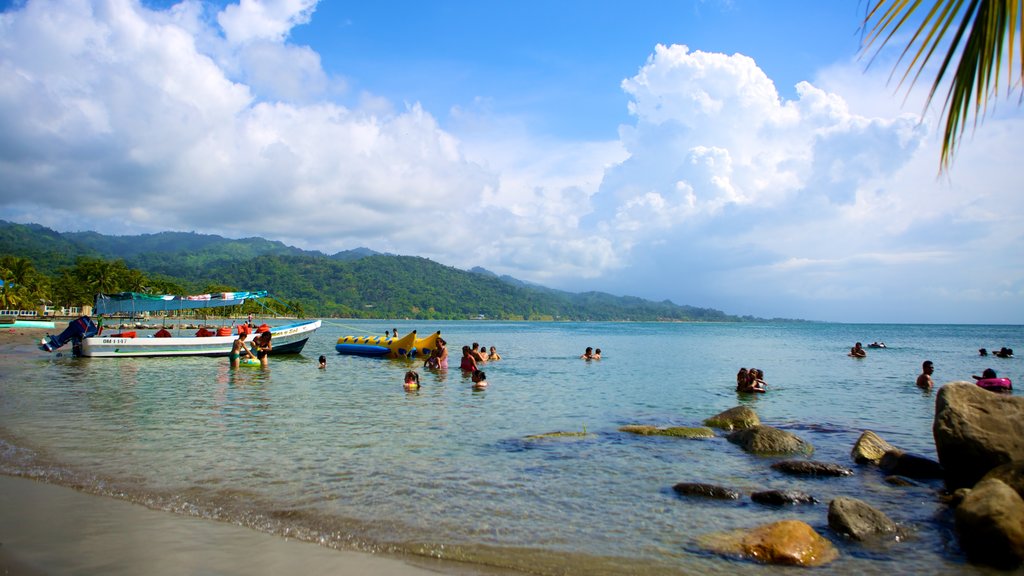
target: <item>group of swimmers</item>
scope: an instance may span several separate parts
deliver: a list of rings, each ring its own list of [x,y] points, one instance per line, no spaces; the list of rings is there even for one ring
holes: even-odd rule
[[[1013,349],[1005,347],[1001,347],[1000,350],[992,352],[992,355],[1002,358],[1013,358]],[[979,350],[979,356],[988,356],[988,352],[984,347]]]
[[[243,328],[244,324],[238,327],[238,337],[233,343],[231,352],[229,354],[229,361],[232,368],[240,367],[242,356],[249,360],[258,360],[262,368],[267,368],[269,361],[269,355],[272,349],[272,335],[268,327],[261,326],[257,330],[258,334],[251,342],[252,350],[245,344],[249,333],[249,329]]]
[[[991,368],[986,368],[983,372],[981,376],[976,375],[972,375],[978,386],[992,391],[1001,392],[1008,392],[1012,390],[1012,382],[1007,378],[999,378],[996,371]],[[922,363],[922,373],[916,378],[916,385],[923,389],[931,389],[933,385],[932,375],[934,371],[934,365],[932,361],[927,360]]]
[[[595,349],[591,347],[586,347],[585,352],[580,357],[581,359],[590,360],[601,360],[601,349],[599,348]]]
[[[764,371],[754,368],[740,368],[737,374],[736,379],[737,383],[736,388],[736,392],[766,392],[766,384],[764,380]]]
[[[466,374],[470,375],[473,389],[482,390],[488,386],[485,372],[479,368],[484,363],[502,359],[495,346],[487,347],[475,342],[462,348],[462,357],[459,368]],[[424,363],[424,369],[448,369],[448,353],[445,340],[439,338],[437,346]],[[403,386],[406,391],[414,391],[420,389],[420,380],[419,375],[414,369],[406,372]]]

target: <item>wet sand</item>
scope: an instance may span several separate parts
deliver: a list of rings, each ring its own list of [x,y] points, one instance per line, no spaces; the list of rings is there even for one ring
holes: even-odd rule
[[[395,558],[360,552],[333,550],[313,544],[260,533],[241,526],[158,511],[117,499],[87,494],[73,489],[24,478],[0,475],[0,576],[26,576],[63,574],[146,575],[154,576],[188,574],[248,575],[313,574],[391,576],[424,576],[440,574],[466,576],[485,574],[486,568],[433,561],[428,558]],[[0,331],[0,365],[28,354],[45,354],[34,347],[50,329],[4,329]]]

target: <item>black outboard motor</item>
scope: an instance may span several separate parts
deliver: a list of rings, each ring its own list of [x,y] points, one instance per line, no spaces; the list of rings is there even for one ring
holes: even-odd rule
[[[56,336],[49,335],[41,340],[39,347],[40,350],[51,352],[65,345],[68,341],[72,341],[76,346],[80,343],[82,339],[98,334],[98,326],[87,316],[83,316],[69,323],[68,327],[60,334]]]

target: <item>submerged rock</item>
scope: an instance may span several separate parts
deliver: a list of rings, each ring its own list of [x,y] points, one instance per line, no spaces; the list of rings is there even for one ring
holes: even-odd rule
[[[813,504],[818,503],[818,500],[806,492],[795,490],[769,490],[751,493],[751,500],[759,504],[774,505],[805,504]]]
[[[836,464],[803,460],[787,460],[774,463],[771,466],[772,469],[792,475],[813,476],[828,476],[832,477],[853,475],[853,470]]]
[[[566,438],[586,438],[595,436],[595,435],[584,430],[580,432],[560,431],[551,432],[540,434],[526,436],[525,439],[530,441],[547,439]]]
[[[897,525],[887,515],[864,502],[855,498],[839,497],[829,502],[828,521],[830,528],[839,534],[848,536],[859,541],[878,536],[897,534]]]
[[[955,511],[955,522],[961,547],[972,562],[986,564],[1002,568],[1014,568],[1024,560],[1024,501],[1016,491],[998,479],[992,478],[980,482],[966,494]]]
[[[672,427],[660,428],[648,425],[627,425],[619,428],[620,431],[630,433],[642,435],[649,435],[668,436],[690,438],[712,438],[716,436],[712,429],[705,427]]]
[[[877,464],[885,453],[895,449],[894,447],[870,430],[866,430],[861,435],[856,442],[851,452],[851,456],[856,463],[863,464],[872,463]]]
[[[879,463],[880,468],[891,475],[896,475],[916,479],[942,479],[945,475],[942,465],[934,460],[917,454],[909,453],[898,450],[891,450],[884,455]]]
[[[727,410],[705,420],[704,424],[713,428],[717,428],[729,431],[734,430],[749,428],[760,425],[759,418],[754,410],[745,406],[738,406]]]
[[[673,486],[673,490],[681,495],[705,497],[706,498],[735,500],[741,497],[740,493],[734,490],[710,484],[702,483],[679,483]]]
[[[1020,397],[991,393],[969,382],[955,382],[942,386],[937,395],[933,431],[938,458],[945,470],[946,486],[951,489],[972,486],[993,468],[1017,460],[1024,460],[1024,397]]]
[[[781,454],[809,454],[813,452],[813,446],[794,434],[768,426],[761,425],[735,431],[727,436],[728,441],[738,445],[747,452],[766,455]]]
[[[811,567],[824,565],[838,558],[838,553],[830,541],[820,535],[809,524],[796,520],[784,520],[756,527],[750,530],[704,536],[698,539],[705,547],[719,554],[742,556],[767,564],[790,565]]]
[[[885,476],[883,480],[890,485],[904,487],[921,487],[922,484],[904,476],[894,475]]]

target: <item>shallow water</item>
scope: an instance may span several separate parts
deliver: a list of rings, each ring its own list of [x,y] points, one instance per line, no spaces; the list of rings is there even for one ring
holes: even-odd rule
[[[299,356],[273,358],[270,369],[229,369],[224,359],[82,359],[41,353],[0,376],[0,472],[39,477],[177,512],[226,520],[335,547],[414,553],[541,573],[590,574],[735,573],[779,570],[704,552],[697,541],[703,535],[788,518],[804,519],[839,546],[842,559],[818,571],[949,573],[982,572],[964,564],[935,493],[940,484],[905,489],[887,485],[878,470],[859,466],[854,477],[806,480],[785,476],[769,468],[774,459],[751,456],[720,437],[701,440],[635,436],[617,431],[622,425],[697,426],[705,418],[741,403],[755,408],[764,423],[792,431],[815,446],[814,459],[852,466],[849,451],[862,431],[870,428],[901,449],[935,457],[931,431],[935,395],[913,386],[923,360],[936,362],[935,382],[967,380],[987,367],[1023,383],[1020,359],[978,358],[977,348],[1022,347],[1024,326],[612,323],[557,324],[466,322],[419,323],[327,321]],[[505,359],[485,365],[490,388],[475,392],[460,371],[423,372],[418,362],[335,355],[333,347],[339,335],[383,332],[392,327],[443,332],[458,366],[458,348],[473,341],[497,346]],[[908,541],[870,546],[848,544],[827,529],[827,502],[840,494],[860,498],[884,510],[909,531]],[[749,493],[760,489],[797,488],[813,494],[820,504],[779,509],[751,503],[682,499],[670,487],[683,481],[715,483]],[[740,366],[763,368],[770,392],[763,395],[736,395],[735,374]],[[845,352],[855,342],[886,341],[887,350],[869,349],[867,359],[848,358]],[[401,376],[410,368],[421,369],[422,390],[405,394]],[[528,440],[529,434],[586,430],[586,438]],[[605,358],[590,363],[577,358],[586,346],[601,347]],[[319,354],[329,357],[326,371],[316,368]]]

